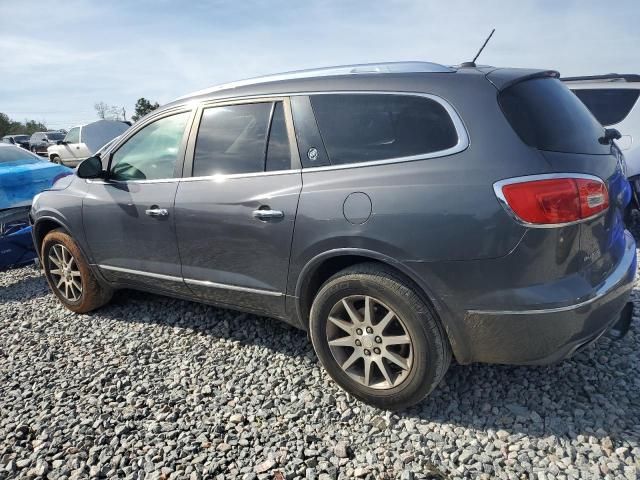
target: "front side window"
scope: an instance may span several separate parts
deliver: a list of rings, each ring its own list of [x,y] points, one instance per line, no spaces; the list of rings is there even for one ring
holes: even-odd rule
[[[110,178],[121,181],[134,180],[147,180],[173,178],[180,148],[185,129],[190,113],[184,112],[160,119],[144,127],[122,145],[111,157]]]
[[[640,94],[640,90],[636,89],[578,89],[572,91],[588,108],[603,126],[609,126],[619,123],[625,119],[638,99]]]
[[[65,138],[65,141],[72,144],[79,143],[80,135],[80,127],[73,127],[67,134]],[[40,139],[37,140],[40,141]]]
[[[204,108],[196,141],[193,164],[193,176],[208,176],[222,174],[237,174],[263,172],[267,170],[278,170],[289,169],[291,158],[282,102],[265,102]],[[270,128],[271,117],[273,121]]]
[[[381,94],[325,94],[310,96],[316,118],[331,164],[345,164],[417,156],[446,150],[458,144],[457,131],[449,114],[441,104],[429,98],[417,96]]]

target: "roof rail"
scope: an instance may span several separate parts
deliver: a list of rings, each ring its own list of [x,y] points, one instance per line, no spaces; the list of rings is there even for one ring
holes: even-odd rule
[[[597,75],[585,76],[565,77],[561,77],[561,81],[594,81],[598,80],[613,81],[640,82],[640,74],[623,74],[611,73],[609,74]]]
[[[404,73],[451,73],[456,71],[446,66],[429,62],[412,61],[410,62],[396,62],[376,63],[326,67],[322,68],[301,70],[263,76],[219,85],[190,93],[190,94],[179,97],[178,100],[223,90],[264,83],[296,79],[361,74]]]

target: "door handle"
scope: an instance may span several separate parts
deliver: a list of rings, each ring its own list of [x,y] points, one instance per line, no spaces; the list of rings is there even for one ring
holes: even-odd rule
[[[159,208],[155,206],[153,207],[145,210],[145,214],[149,216],[156,217],[165,217],[169,214],[167,209]]]
[[[253,211],[253,217],[262,220],[276,219],[285,217],[283,211],[267,209],[259,209]]]

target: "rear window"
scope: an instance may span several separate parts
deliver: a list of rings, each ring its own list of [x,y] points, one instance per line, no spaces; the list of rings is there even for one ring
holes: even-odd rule
[[[619,123],[625,119],[638,99],[640,94],[640,90],[630,89],[578,89],[573,91],[594,115],[602,125],[607,126],[613,125]]]
[[[34,155],[31,154],[23,148],[10,146],[4,147],[0,147],[0,164],[11,163],[30,164],[34,163],[38,163],[44,161]]]
[[[310,96],[316,118],[331,164],[343,164],[417,156],[449,149],[458,144],[458,135],[452,120],[445,108],[437,101],[424,97],[404,95],[374,94],[328,94]]]
[[[49,132],[48,131],[47,136],[50,140],[55,140],[55,141],[59,140],[63,140],[65,136],[65,134],[60,132]]]
[[[499,103],[508,121],[516,132],[526,144],[540,150],[573,153],[596,154],[610,154],[610,146],[601,144],[599,140],[604,134],[604,129],[583,103],[565,86],[557,79],[541,78],[523,81],[508,88],[499,94]]]

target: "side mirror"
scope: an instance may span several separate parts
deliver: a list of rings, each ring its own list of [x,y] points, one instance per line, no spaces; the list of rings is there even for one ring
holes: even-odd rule
[[[600,143],[605,145],[610,144],[612,140],[617,140],[621,138],[622,136],[620,132],[617,129],[613,128],[605,128],[605,132],[604,136],[598,139]]]
[[[90,179],[96,178],[100,178],[104,177],[104,173],[102,167],[102,163],[99,157],[94,156],[86,159],[77,167],[76,173],[79,178]]]
[[[57,145],[62,145],[64,141],[63,140],[59,140],[57,141],[56,142]]]

